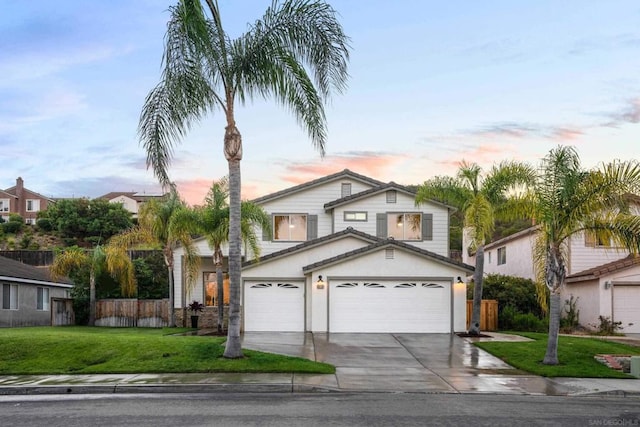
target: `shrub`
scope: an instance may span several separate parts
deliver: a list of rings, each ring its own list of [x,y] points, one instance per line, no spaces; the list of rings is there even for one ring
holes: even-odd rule
[[[9,213],[9,222],[18,222],[22,224],[24,224],[24,219],[20,215],[15,213],[11,213],[10,215]]]
[[[564,308],[563,313],[560,320],[560,328],[562,332],[566,333],[570,333],[574,331],[579,325],[579,310],[576,308],[577,302],[579,298],[574,298],[573,295],[567,300],[565,300],[565,304]]]
[[[531,313],[541,319],[545,316],[538,302],[535,283],[531,280],[518,277],[494,274],[490,274],[485,277],[483,281],[483,299],[490,299],[497,300],[499,309],[502,310],[508,306],[510,306],[519,313]],[[473,284],[468,290],[468,299],[473,298]]]
[[[619,334],[622,327],[622,322],[619,321],[617,322],[612,321],[610,317],[606,316],[599,316],[599,320],[600,324],[598,325],[593,324],[589,324],[589,326],[596,328],[598,335],[615,335]]]
[[[41,230],[45,232],[51,232],[53,229],[53,225],[50,219],[48,218],[41,218],[37,220],[36,225],[37,226],[39,230]]]
[[[546,332],[548,329],[548,323],[546,319],[541,319],[532,313],[520,313],[517,309],[510,305],[508,305],[502,309],[499,314],[499,328],[502,330],[509,330],[523,332]]]
[[[11,221],[0,224],[4,233],[11,234],[15,234],[21,231],[23,227],[23,223],[21,222],[14,221]]]

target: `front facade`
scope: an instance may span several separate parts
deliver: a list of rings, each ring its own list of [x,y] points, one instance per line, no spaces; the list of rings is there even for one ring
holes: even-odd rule
[[[161,199],[166,196],[162,194],[151,194],[135,192],[111,192],[97,198],[107,200],[111,203],[120,203],[127,211],[131,212],[133,218],[137,218],[140,209],[143,204],[152,199]]]
[[[69,298],[72,284],[65,280],[56,281],[51,279],[48,270],[27,265],[4,257],[0,257],[0,286],[2,290],[0,297],[0,327],[41,326],[51,325],[51,301],[55,298]]]
[[[3,220],[8,221],[10,214],[17,214],[21,216],[27,224],[35,224],[37,219],[38,212],[46,209],[54,200],[30,190],[24,187],[24,180],[19,176],[16,180],[16,185],[5,190],[0,190],[0,215]]]
[[[259,262],[251,253],[245,254],[242,277],[243,328],[247,331],[379,332],[435,332],[448,333],[466,328],[465,285],[461,280],[473,271],[472,267],[449,258],[448,235],[450,207],[436,202],[415,206],[415,193],[396,183],[384,183],[347,170],[253,200],[271,214],[273,231],[271,237],[263,232]],[[182,251],[175,252],[176,277],[175,308],[183,307],[192,300],[210,301],[213,265],[210,260],[211,251],[202,238],[197,243],[204,260],[201,278],[192,290],[185,290],[181,269]]]

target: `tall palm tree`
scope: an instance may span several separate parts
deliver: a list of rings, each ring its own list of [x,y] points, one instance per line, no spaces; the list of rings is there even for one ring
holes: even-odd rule
[[[135,294],[136,284],[133,265],[127,254],[114,254],[110,257],[107,256],[108,249],[101,245],[99,245],[89,251],[76,246],[68,248],[61,252],[57,253],[49,270],[54,278],[58,278],[67,275],[74,270],[84,267],[89,268],[90,303],[89,312],[89,325],[94,327],[96,314],[96,279],[102,272],[106,271],[120,283],[123,296],[131,296]]]
[[[534,253],[539,273],[550,292],[550,314],[548,344],[543,364],[558,365],[558,338],[561,310],[560,295],[567,273],[568,245],[570,237],[586,232],[595,233],[598,238],[614,241],[617,247],[625,247],[633,253],[640,252],[640,216],[629,214],[629,195],[640,191],[640,165],[636,160],[624,162],[620,161],[604,164],[600,168],[586,171],[581,166],[579,156],[573,147],[559,146],[548,153],[541,163],[535,182],[524,196],[512,198],[510,210],[514,214],[531,216],[540,228]]]
[[[228,358],[243,357],[240,340],[241,215],[241,180],[242,138],[235,119],[236,104],[259,98],[274,98],[293,113],[322,155],[326,140],[326,122],[324,104],[333,91],[342,92],[346,86],[349,41],[337,19],[335,10],[322,0],[274,0],[261,19],[255,21],[248,31],[233,40],[224,29],[217,0],[181,0],[178,4],[170,9],[171,15],[166,33],[161,82],[147,95],[140,118],[139,134],[147,153],[147,161],[163,185],[169,185],[168,168],[173,147],[187,132],[191,125],[216,110],[221,110],[226,121],[223,143],[225,157],[229,167],[230,213],[229,248],[230,298],[228,336],[224,356]]]
[[[139,244],[150,244],[159,246],[162,251],[169,278],[169,327],[175,326],[175,316],[174,309],[175,299],[174,282],[174,251],[179,245],[185,249],[184,265],[187,286],[194,286],[199,269],[200,259],[192,239],[195,223],[195,215],[180,198],[173,186],[167,197],[162,200],[150,200],[143,205],[139,213],[139,225],[115,236],[110,241],[111,253],[126,253],[127,249]]]
[[[534,177],[534,172],[527,164],[516,162],[505,162],[493,167],[483,178],[482,171],[479,165],[462,161],[456,177],[436,177],[426,181],[418,189],[416,195],[416,204],[426,203],[430,200],[436,200],[454,207],[464,213],[464,227],[470,234],[472,248],[476,253],[475,262],[472,318],[470,324],[469,334],[476,335],[480,334],[480,317],[484,260],[484,245],[493,233],[496,218],[500,218],[503,214],[503,208],[509,193],[517,190],[531,182]]]
[[[213,251],[212,258],[216,271],[218,311],[218,332],[221,333],[224,319],[223,253],[222,245],[229,242],[229,206],[228,202],[229,192],[228,179],[225,177],[213,184],[206,197],[204,205],[197,209],[198,216],[196,230],[206,238],[210,247]],[[266,234],[271,235],[271,218],[260,206],[244,200],[241,204],[241,237],[243,242],[251,251],[255,259],[260,256],[260,248],[255,226],[259,225]]]

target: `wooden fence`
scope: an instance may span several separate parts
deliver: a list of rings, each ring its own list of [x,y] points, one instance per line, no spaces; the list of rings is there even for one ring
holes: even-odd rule
[[[0,251],[0,255],[32,266],[48,266],[52,264],[54,259],[54,252],[50,250],[5,250]],[[154,250],[130,250],[128,252],[131,259],[134,260],[138,258],[142,258],[147,257],[158,251]]]
[[[73,299],[67,298],[51,298],[51,326],[66,326],[75,324],[75,317],[73,307]]]
[[[103,299],[96,302],[96,326],[119,327],[149,327],[156,328],[168,326],[169,320],[169,306],[168,299],[154,300],[122,299]]]
[[[481,304],[480,321],[480,331],[496,331],[498,328],[498,300],[482,300]],[[469,330],[471,321],[473,306],[473,300],[467,300],[467,330]]]

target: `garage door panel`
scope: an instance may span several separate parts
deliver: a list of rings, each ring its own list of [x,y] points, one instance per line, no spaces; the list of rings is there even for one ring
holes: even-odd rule
[[[245,291],[244,314],[245,320],[244,331],[274,331],[293,332],[304,331],[304,282],[245,282]]]
[[[614,320],[622,322],[622,333],[640,333],[640,303],[640,285],[628,286],[616,285],[614,288]]]
[[[397,282],[381,280],[366,282],[354,280],[333,284],[330,290],[330,332],[450,332],[450,283],[410,282]]]

